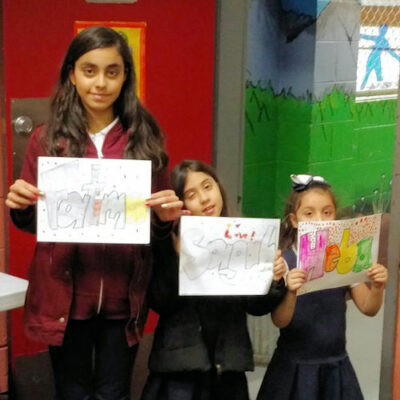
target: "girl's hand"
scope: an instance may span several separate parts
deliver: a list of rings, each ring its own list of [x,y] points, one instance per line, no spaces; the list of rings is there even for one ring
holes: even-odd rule
[[[277,250],[274,261],[273,270],[273,279],[274,281],[278,281],[283,277],[286,272],[286,265],[284,259],[283,259],[281,250]]]
[[[384,287],[385,283],[387,282],[388,276],[387,268],[380,264],[376,263],[368,269],[367,275],[370,280],[371,280],[372,284],[375,288],[380,288]]]
[[[304,283],[306,279],[306,276],[304,271],[300,269],[296,268],[294,268],[288,272],[287,279],[287,286],[289,291],[291,292],[295,292],[300,288],[301,288]]]
[[[21,179],[18,179],[10,186],[5,203],[9,208],[14,209],[18,209],[23,210],[32,205],[36,204],[38,199],[42,194],[38,188]]]
[[[178,198],[173,190],[163,190],[152,194],[150,198],[145,202],[146,206],[152,207],[161,221],[172,221],[178,218],[182,215],[188,215],[191,213],[187,210],[182,210],[183,202]]]

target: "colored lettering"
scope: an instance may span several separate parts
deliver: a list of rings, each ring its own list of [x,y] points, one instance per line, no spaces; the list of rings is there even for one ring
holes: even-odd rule
[[[339,261],[340,255],[340,251],[339,247],[335,244],[332,244],[325,249],[325,253],[324,270],[326,272],[330,272],[334,270],[336,268]]]
[[[305,234],[300,237],[300,268],[304,270],[307,276],[307,280],[311,280],[322,277],[324,275],[323,264],[324,266],[325,249],[328,242],[329,230],[323,230],[312,233]],[[315,247],[311,249],[311,235],[315,235]]]
[[[126,208],[126,213],[125,218],[127,223],[136,223],[141,219],[145,220],[147,215],[147,208],[143,199],[139,198],[134,198],[126,195],[125,202],[125,210],[122,203],[119,211],[123,216]]]
[[[344,229],[342,239],[340,246],[340,252],[341,256],[337,265],[337,272],[341,274],[345,274],[351,271],[355,262],[357,258],[357,244],[353,243],[352,245],[348,246],[350,231],[349,229]]]
[[[353,272],[359,272],[363,270],[364,269],[368,269],[372,264],[372,245],[373,239],[374,238],[370,237],[362,240],[357,244],[357,259],[355,264],[353,268]]]

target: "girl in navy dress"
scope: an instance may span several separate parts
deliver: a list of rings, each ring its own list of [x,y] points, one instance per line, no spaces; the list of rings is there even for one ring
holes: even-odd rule
[[[283,300],[271,314],[274,324],[281,329],[277,346],[256,399],[281,400],[359,400],[363,398],[356,376],[346,351],[345,330],[346,294],[351,297],[360,311],[365,315],[374,316],[381,307],[385,283],[387,279],[387,269],[378,263],[368,269],[369,283],[361,283],[356,285],[313,292],[297,297],[296,292],[305,283],[305,273],[296,267],[297,222],[316,220],[334,220],[336,216],[336,202],[329,185],[322,177],[307,175],[291,175],[293,190],[287,200],[281,230],[281,245],[284,258],[290,270],[287,276],[287,292]]]
[[[155,259],[153,277],[148,293],[150,306],[161,315],[155,332],[153,346],[149,361],[150,373],[141,400],[249,400],[245,371],[253,370],[253,354],[247,327],[247,312],[258,315],[270,312],[283,298],[285,291],[283,276],[286,271],[286,267],[280,251],[277,252],[273,270],[273,281],[269,293],[264,296],[178,296],[178,275],[179,261],[177,252],[172,249],[170,236],[163,242],[153,243]],[[183,200],[184,206],[192,215],[205,216],[228,216],[228,211],[225,193],[213,169],[200,161],[187,160],[175,167],[172,177],[172,184],[178,197]],[[175,240],[176,249],[180,244]]]

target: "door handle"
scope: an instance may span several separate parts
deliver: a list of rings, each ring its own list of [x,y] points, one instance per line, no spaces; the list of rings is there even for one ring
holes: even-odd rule
[[[31,118],[27,116],[21,115],[12,121],[14,128],[14,129],[17,134],[24,135],[30,135],[33,129],[33,122]]]

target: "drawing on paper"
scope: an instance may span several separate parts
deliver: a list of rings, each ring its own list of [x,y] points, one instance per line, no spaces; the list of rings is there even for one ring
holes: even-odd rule
[[[150,196],[151,188],[151,161],[103,159],[39,157],[38,164],[38,188],[46,194],[39,200],[37,209],[38,219],[38,227],[37,231],[38,241],[67,242],[120,243],[148,243],[150,238],[150,219],[148,207],[145,206],[145,199]]]
[[[272,219],[210,217],[190,217],[181,217],[181,238],[179,284],[179,291],[181,295],[244,295],[267,294],[271,283],[273,263],[278,244],[279,232],[279,220]]]
[[[298,254],[297,265],[306,272],[307,281],[303,288],[301,293],[312,291],[343,286],[365,281],[367,277],[366,270],[377,261],[378,256],[381,215],[377,214],[353,219],[337,221],[324,221],[300,222],[298,229]]]

